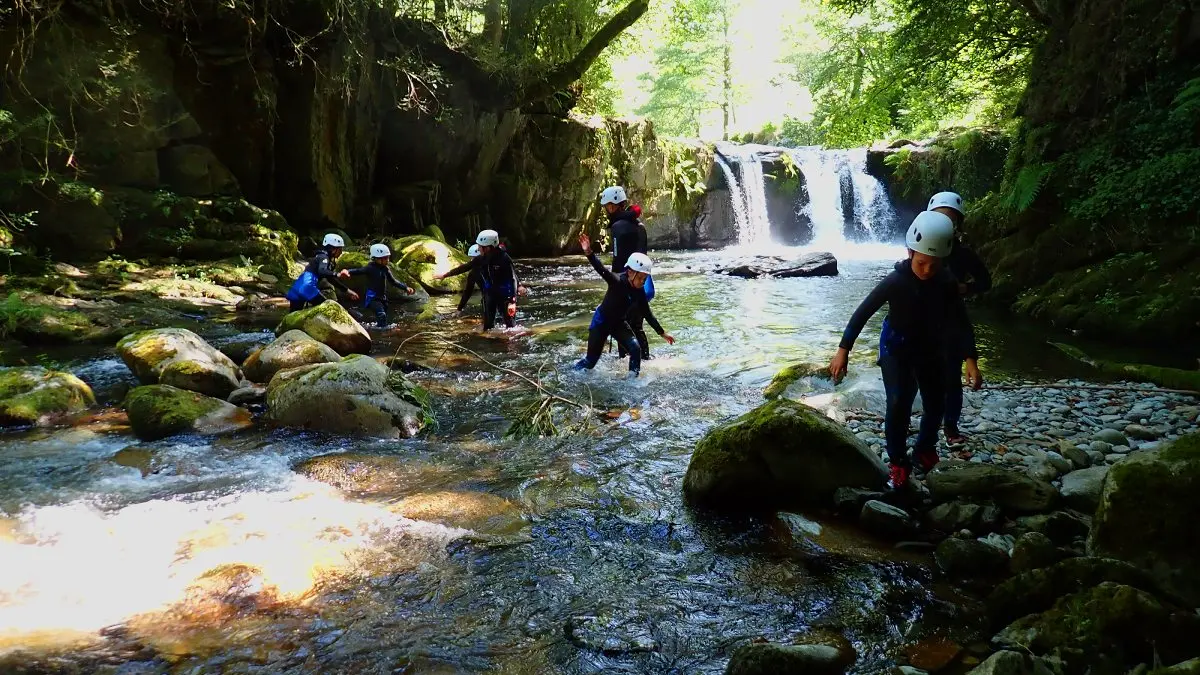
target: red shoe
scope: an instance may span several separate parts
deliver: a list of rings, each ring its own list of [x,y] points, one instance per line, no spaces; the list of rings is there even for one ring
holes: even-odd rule
[[[891,464],[889,474],[889,483],[893,489],[900,489],[907,485],[911,469],[907,466],[899,465],[895,464]]]
[[[940,462],[940,458],[935,450],[927,450],[913,453],[913,458],[923,473],[928,473]]]

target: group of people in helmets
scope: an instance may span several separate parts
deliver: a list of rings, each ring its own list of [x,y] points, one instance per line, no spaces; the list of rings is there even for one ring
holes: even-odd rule
[[[928,473],[938,462],[937,443],[938,426],[942,426],[949,447],[966,443],[958,427],[963,402],[962,381],[964,361],[967,384],[977,391],[984,382],[978,366],[974,332],[963,298],[989,289],[992,280],[981,260],[957,239],[965,215],[962,197],[954,192],[940,192],[930,199],[927,210],[917,215],[906,232],[907,259],[896,263],[893,270],[871,291],[851,316],[828,368],[836,384],[846,375],[850,351],[869,318],[886,303],[889,308],[881,329],[878,364],[881,370],[886,394],[884,433],[893,488],[904,487],[914,468]],[[922,398],[923,415],[910,459],[907,444],[912,407],[918,392]]]
[[[963,199],[954,192],[940,192],[930,199],[927,210],[917,215],[905,233],[907,256],[869,293],[850,318],[828,370],[836,383],[847,373],[849,353],[868,320],[886,303],[889,309],[881,330],[878,361],[886,390],[885,439],[892,484],[898,488],[906,484],[914,468],[929,472],[939,460],[936,447],[940,425],[951,448],[966,442],[958,427],[962,406],[962,378],[964,362],[967,383],[977,390],[982,384],[973,328],[963,298],[990,289],[990,276],[978,256],[956,240],[964,218]],[[642,361],[650,357],[645,323],[671,345],[676,341],[659,323],[649,305],[654,296],[653,264],[647,253],[647,237],[638,206],[632,205],[623,187],[615,185],[604,190],[599,201],[609,221],[613,247],[611,268],[603,265],[586,234],[579,235],[580,247],[608,288],[590,323],[586,355],[575,364],[575,369],[593,369],[610,337],[616,340],[621,358],[628,354],[630,375],[638,376]],[[388,307],[386,291],[389,284],[411,294],[413,290],[395,278],[388,266],[390,252],[386,244],[371,245],[371,261],[364,267],[334,272],[334,262],[345,244],[341,236],[330,233],[288,293],[292,311],[325,301],[317,285],[323,279],[345,292],[352,302],[360,296],[342,282],[353,275],[368,278],[364,308],[373,309],[378,323],[385,326]],[[468,282],[458,308],[463,310],[476,284],[483,294],[483,330],[491,330],[498,317],[510,328],[514,326],[517,296],[523,293],[512,261],[494,229],[481,231],[469,252],[470,261],[435,277],[439,279],[469,273]],[[911,410],[918,392],[925,409],[910,459],[907,446]]]

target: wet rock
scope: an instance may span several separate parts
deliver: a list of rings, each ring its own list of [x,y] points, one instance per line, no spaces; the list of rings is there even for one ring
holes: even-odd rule
[[[742,278],[757,278],[763,275],[765,271],[759,268],[748,265],[740,265],[723,271],[726,275]]]
[[[1059,447],[1059,451],[1061,455],[1071,462],[1074,469],[1080,469],[1089,467],[1092,462],[1091,458],[1085,451],[1070,443],[1061,443]]]
[[[389,455],[375,455],[351,452],[317,456],[298,463],[293,470],[309,478],[327,484],[354,495],[383,497],[410,494],[417,489],[424,489],[448,484],[455,479],[448,469],[429,465],[416,461]]]
[[[369,353],[372,343],[369,333],[339,304],[332,301],[285,315],[275,330],[276,334],[281,336],[289,331],[296,330],[302,331],[317,341],[326,345],[341,355],[360,354]]]
[[[785,367],[776,374],[764,391],[764,397],[769,400],[777,398],[784,393],[791,384],[805,377],[816,377],[829,379],[829,370],[827,365],[823,366],[818,364],[804,362],[800,362]]]
[[[299,330],[292,330],[284,333],[270,344],[252,353],[243,364],[243,370],[247,378],[255,382],[269,382],[278,371],[317,363],[330,363],[339,361],[340,357],[336,351]]]
[[[951,537],[941,542],[935,552],[935,559],[940,569],[950,578],[963,579],[1000,576],[1008,569],[1009,558],[1004,552],[996,547],[972,538]]]
[[[1056,452],[1047,452],[1047,462],[1055,469],[1058,474],[1066,474],[1074,470],[1073,464],[1062,455]]]
[[[1048,667],[1042,659],[1034,656],[1013,651],[1000,651],[993,654],[977,667],[970,671],[968,675],[1056,675],[1055,671]]]
[[[69,373],[50,370],[37,366],[25,367],[0,368],[0,427],[48,425],[61,416],[82,411],[95,403],[95,397],[90,387],[80,379]]]
[[[925,515],[926,522],[931,528],[946,533],[956,532],[963,529],[973,529],[980,521],[982,507],[976,504],[956,502],[948,502],[936,506]]]
[[[1121,559],[1146,568],[1167,587],[1186,598],[1195,605],[1200,605],[1200,538],[1196,534],[1196,523],[1200,522],[1200,434],[1193,434],[1179,439],[1159,450],[1134,454],[1109,470],[1094,518],[1088,549],[1094,554]]]
[[[417,435],[428,422],[428,394],[401,373],[392,371],[368,356],[354,354],[338,362],[309,365],[278,372],[267,387],[268,418],[277,425],[381,438],[408,438]]]
[[[1049,510],[1057,502],[1059,495],[1053,485],[1033,478],[1020,472],[1000,466],[983,464],[966,464],[964,465],[939,467],[930,473],[926,482],[935,501],[948,501],[958,497],[989,498],[1006,510],[1018,513],[1035,513]]]
[[[685,496],[696,505],[728,510],[777,510],[797,506],[831,504],[836,490],[843,486],[881,491],[886,479],[886,470],[879,458],[845,428],[808,406],[792,401],[780,399],[766,404],[729,423],[711,430],[696,447],[688,467],[683,486]]]
[[[833,646],[816,644],[808,645],[782,645],[767,643],[755,643],[741,646],[735,651],[725,671],[725,675],[841,675],[849,665],[842,651]]]
[[[1060,559],[1060,553],[1052,540],[1044,534],[1037,532],[1030,532],[1022,535],[1016,539],[1011,556],[1010,567],[1015,574],[1019,574],[1052,565]]]
[[[861,526],[866,530],[882,536],[894,539],[901,539],[912,535],[917,529],[917,525],[909,514],[902,509],[877,500],[870,500],[863,505],[859,520]]]
[[[244,363],[250,354],[266,345],[270,341],[257,337],[252,338],[240,339],[221,344],[218,349],[235,363],[240,364]]]
[[[929,638],[916,643],[905,648],[904,651],[910,665],[923,672],[934,673],[940,672],[957,661],[963,652],[962,646],[955,642],[944,638]]]
[[[391,510],[410,519],[437,523],[448,526],[471,530],[480,534],[504,535],[515,534],[527,525],[519,508],[507,499],[486,493],[470,492],[442,491],[409,496],[392,506]]]
[[[112,462],[118,465],[136,469],[140,472],[143,478],[160,470],[160,463],[156,455],[157,451],[151,448],[145,448],[134,446],[130,446],[119,451],[110,458]]]
[[[833,254],[826,252],[812,252],[804,255],[798,260],[784,268],[771,271],[769,275],[780,278],[787,278],[821,276],[836,276],[838,272],[838,263]]]
[[[1087,536],[1090,529],[1090,524],[1082,518],[1067,512],[1059,511],[1048,514],[1042,514],[1018,518],[1017,523],[1020,527],[1045,534],[1058,545],[1063,546],[1072,544],[1076,539]]]
[[[1090,668],[1095,672],[1123,672],[1127,668],[1160,657],[1167,662],[1176,662],[1191,656],[1196,635],[1200,634],[1200,618],[1193,611],[1180,611],[1165,604],[1151,594],[1133,587],[1105,581],[1099,585],[1059,599],[1050,610],[1020,618],[992,638],[996,647],[1061,658],[1074,673],[1084,673]]]
[[[1158,438],[1161,434],[1154,429],[1137,424],[1131,424],[1124,427],[1124,432],[1127,437],[1138,440],[1150,441]]]
[[[225,401],[194,392],[166,385],[147,385],[132,389],[123,402],[133,431],[142,440],[151,441],[186,432],[204,435],[213,435],[233,432],[252,426],[252,421],[248,412]]]
[[[257,385],[253,385],[234,390],[226,400],[232,404],[242,406],[264,402],[266,395],[266,387]]]
[[[1119,431],[1114,429],[1102,429],[1093,435],[1093,441],[1096,442],[1106,443],[1112,446],[1129,446],[1129,442],[1125,435]]]
[[[1156,592],[1159,586],[1148,573],[1122,561],[1092,557],[1067,558],[1048,567],[1028,571],[1005,581],[995,588],[986,600],[987,611],[993,625],[1002,626],[1024,616],[1047,610],[1061,597],[1094,587],[1104,582],[1114,582],[1138,588],[1150,592]]]
[[[863,505],[868,501],[882,497],[884,493],[877,491],[868,490],[857,488],[849,488],[843,487],[837,489],[834,494],[834,505],[839,512],[849,514],[856,514],[860,513]]]
[[[1089,513],[1093,513],[1098,505],[1105,479],[1109,471],[1109,466],[1098,466],[1072,472],[1063,478],[1060,490],[1065,504],[1074,509]]]
[[[240,369],[229,357],[214,348],[193,332],[179,328],[163,328],[134,333],[120,340],[115,348],[124,362],[143,384],[161,384],[197,392],[222,399],[241,386],[242,377]]]

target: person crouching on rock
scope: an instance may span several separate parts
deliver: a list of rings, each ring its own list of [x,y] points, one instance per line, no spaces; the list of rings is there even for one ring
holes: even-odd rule
[[[408,295],[414,294],[415,290],[398,280],[389,268],[390,250],[385,244],[371,244],[370,251],[371,261],[363,267],[342,270],[337,274],[341,280],[355,276],[367,276],[367,281],[363,307],[374,311],[378,328],[382,328],[388,325],[388,307],[387,288],[389,284],[404,291]]]
[[[341,254],[344,246],[344,239],[339,235],[331,233],[325,235],[322,244],[308,264],[305,270],[295,281],[286,295],[290,303],[290,311],[296,311],[305,307],[318,305],[329,299],[322,294],[318,284],[323,280],[346,292],[351,301],[356,301],[360,298],[357,293],[345,286],[334,271],[334,263]]]
[[[507,328],[512,328],[515,324],[516,308],[516,297],[519,286],[513,262],[507,252],[501,248],[498,233],[494,230],[483,230],[477,237],[476,242],[481,253],[467,263],[446,272],[435,275],[435,279],[442,279],[472,271],[476,271],[483,298],[483,331],[490,330],[494,325],[499,312]]]
[[[954,225],[948,216],[926,210],[917,216],[906,233],[908,259],[896,263],[894,270],[877,285],[852,314],[829,368],[834,382],[840,382],[847,371],[849,352],[868,319],[887,302],[888,310],[880,335],[879,361],[886,393],[885,440],[890,466],[891,485],[898,489],[907,483],[912,468],[906,448],[911,411],[917,392],[921,394],[924,410],[912,457],[922,470],[928,472],[939,462],[935,444],[945,405],[946,361],[951,335],[961,335],[967,348],[966,369],[968,383],[975,389],[982,387],[982,377],[977,364],[974,333],[955,279],[942,263],[953,246]]]
[[[617,274],[606,268],[592,250],[590,240],[586,234],[580,234],[579,241],[584,253],[598,274],[606,281],[608,288],[600,305],[596,308],[589,330],[587,356],[575,364],[574,369],[593,369],[599,359],[610,335],[626,348],[630,356],[629,371],[634,378],[640,374],[641,350],[627,320],[630,314],[636,310],[668,344],[675,344],[675,338],[664,331],[649,307],[644,288],[645,283],[652,270],[652,263],[649,257],[642,253],[634,253],[628,256],[623,273]]]

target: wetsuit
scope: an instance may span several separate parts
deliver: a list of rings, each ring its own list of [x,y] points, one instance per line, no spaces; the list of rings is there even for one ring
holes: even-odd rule
[[[624,270],[630,255],[635,252],[648,254],[648,237],[646,228],[640,219],[640,208],[635,205],[626,210],[617,212],[609,216],[614,246],[612,269],[613,274],[621,274]],[[648,337],[644,328],[644,318],[636,309],[628,318],[629,325],[637,340],[643,359],[650,359]],[[655,293],[652,277],[648,276],[644,288],[648,301],[653,299]],[[625,346],[618,344],[618,358],[624,358],[626,354]]]
[[[344,291],[349,290],[339,278],[334,270],[334,262],[328,249],[324,248],[318,250],[307,266],[305,270],[295,281],[286,295],[290,303],[290,311],[295,311],[305,307],[319,305],[328,299],[321,292],[318,286],[321,280],[325,280],[334,286]]]
[[[963,361],[967,356],[964,338],[961,334],[952,334],[950,348],[947,352],[946,385],[946,398],[944,418],[944,426],[948,436],[957,434],[963,403],[962,382],[961,378]],[[985,265],[975,252],[956,241],[945,263],[957,282],[965,284],[967,288],[965,298],[990,290],[992,283],[990,275]]]
[[[377,325],[382,328],[388,325],[387,317],[388,309],[387,287],[389,284],[407,293],[409,287],[398,280],[387,265],[372,261],[363,267],[347,270],[351,276],[367,276],[366,291],[363,298],[363,309],[373,309],[376,317]]]
[[[515,301],[518,285],[515,267],[508,253],[498,248],[495,248],[488,253],[479,255],[468,262],[447,272],[444,276],[448,277],[468,272],[478,273],[478,281],[483,295],[483,328],[488,331],[494,326],[498,312],[509,329],[515,325],[515,318],[508,315],[507,306]]]
[[[890,461],[896,465],[907,466],[906,444],[912,407],[919,390],[924,408],[915,450],[918,454],[934,451],[945,402],[945,375],[946,355],[954,335],[960,336],[967,357],[976,358],[974,333],[954,277],[944,267],[930,280],[922,281],[913,274],[909,259],[897,263],[894,270],[877,285],[854,312],[844,332],[839,346],[849,351],[869,318],[886,303],[889,309],[880,336],[879,361],[886,391],[885,440]]]
[[[629,371],[636,373],[640,371],[641,353],[627,319],[633,310],[637,310],[661,337],[665,332],[650,309],[643,289],[633,288],[625,273],[617,274],[608,270],[594,253],[588,253],[588,260],[608,285],[604,298],[595,311],[590,325],[587,356],[575,364],[575,369],[592,369],[599,360],[609,336],[613,337],[629,351],[630,356]]]

